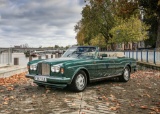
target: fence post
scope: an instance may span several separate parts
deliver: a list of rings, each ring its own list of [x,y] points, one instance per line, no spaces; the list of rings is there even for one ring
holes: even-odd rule
[[[136,60],[138,60],[138,51],[136,49]]]
[[[154,64],[156,64],[156,49],[154,49],[154,53],[153,56],[154,60]]]
[[[134,51],[132,49],[132,58],[134,58]]]
[[[46,55],[46,59],[48,59],[48,55]]]
[[[141,63],[142,61],[142,49],[141,51]]]
[[[58,53],[56,53],[55,56],[55,58],[58,58]]]
[[[148,64],[148,51],[147,49],[146,57],[146,61]]]
[[[59,53],[58,56],[59,59],[61,57],[61,53]]]
[[[52,53],[51,58],[53,58],[53,54]]]

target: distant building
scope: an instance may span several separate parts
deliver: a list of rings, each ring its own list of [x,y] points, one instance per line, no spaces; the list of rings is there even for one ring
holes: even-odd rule
[[[138,49],[145,48],[145,44],[144,41],[143,41],[136,43],[132,43],[130,42],[126,44],[123,43],[117,44],[114,45],[115,50],[134,50]],[[112,50],[112,49],[110,45],[108,45],[107,48],[108,51]]]
[[[21,46],[14,46],[14,48],[21,48]]]
[[[141,41],[137,43],[130,43],[132,42],[125,44],[124,43],[122,44],[120,45],[122,46],[118,45],[117,48],[119,50],[135,50],[141,48],[145,48],[145,44],[144,41]]]

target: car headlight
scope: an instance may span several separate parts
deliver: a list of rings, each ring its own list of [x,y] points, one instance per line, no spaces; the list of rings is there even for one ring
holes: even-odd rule
[[[56,73],[60,72],[60,66],[59,65],[55,66],[57,65],[53,66],[51,66],[51,71],[54,72],[58,72]]]
[[[30,70],[36,70],[37,68],[37,64],[34,64],[30,65]]]

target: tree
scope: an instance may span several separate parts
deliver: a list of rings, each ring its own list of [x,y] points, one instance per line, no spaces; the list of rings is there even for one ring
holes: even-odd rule
[[[98,35],[94,38],[90,40],[90,44],[96,46],[103,48],[106,47],[107,44],[106,44],[104,36],[101,34]]]
[[[115,16],[116,15],[118,17],[123,18],[124,19],[129,18],[133,15],[135,14],[136,16],[138,12],[139,14],[138,5],[138,0],[111,0],[113,1],[112,4],[112,10]]]
[[[142,23],[141,16],[143,16],[144,15],[140,13],[144,7],[140,7],[144,5],[140,2],[145,0],[86,0],[87,2],[86,6],[83,8],[82,13],[82,18],[77,24],[75,27],[75,31],[77,32],[77,36],[76,36],[78,44],[81,45],[88,45],[92,44],[97,45],[99,44],[99,41],[105,41],[105,45],[106,45],[111,42],[112,48],[113,49],[114,49],[112,44],[114,43],[125,42],[136,42],[147,39],[148,38],[147,34],[148,35],[146,31],[149,27]],[[146,0],[150,2],[152,1],[150,0]],[[151,28],[153,27],[152,25]]]
[[[94,39],[99,36],[100,33],[105,39],[106,44],[108,42],[110,34],[109,35],[109,30],[111,29],[114,24],[114,20],[111,9],[111,1],[109,0],[87,0],[88,4],[83,8],[82,13],[82,19],[79,21],[75,27],[75,31],[77,32],[77,36],[76,36],[78,43],[78,44],[82,45],[86,44],[90,45],[92,39]]]
[[[111,37],[110,42],[115,43],[121,43],[136,42],[142,41],[148,38],[148,34],[147,31],[149,28],[149,26],[148,26],[141,21],[137,16],[133,16],[128,19],[116,18],[117,21],[116,26],[111,29],[110,32],[112,35],[112,39]]]
[[[160,0],[139,0],[139,6],[143,8],[141,9],[143,9],[145,14],[144,16],[144,20],[147,24],[151,25],[151,29],[149,30],[149,34],[150,38],[149,42],[152,41],[156,41],[156,43],[154,44],[155,43],[151,43],[155,45],[156,46],[154,47],[160,48]]]
[[[58,49],[60,47],[57,45],[55,45],[55,49]]]

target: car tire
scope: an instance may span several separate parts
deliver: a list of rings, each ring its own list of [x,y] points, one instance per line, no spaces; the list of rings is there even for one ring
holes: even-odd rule
[[[78,72],[73,79],[72,83],[71,84],[71,89],[78,92],[84,91],[87,85],[87,77],[85,72],[81,70],[79,71]]]
[[[126,66],[123,72],[123,73],[119,78],[121,82],[128,82],[130,78],[130,68],[127,66]]]
[[[45,86],[41,84],[37,84],[38,87],[44,88]]]

